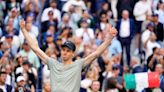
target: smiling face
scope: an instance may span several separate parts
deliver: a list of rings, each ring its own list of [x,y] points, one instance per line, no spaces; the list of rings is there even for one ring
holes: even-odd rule
[[[62,47],[61,53],[61,57],[63,61],[67,61],[71,60],[74,56],[74,52],[67,47]]]

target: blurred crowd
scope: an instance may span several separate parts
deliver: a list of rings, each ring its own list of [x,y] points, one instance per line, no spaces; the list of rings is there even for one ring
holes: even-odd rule
[[[50,72],[48,66],[42,62],[30,48],[20,29],[19,23],[23,18],[26,22],[26,29],[31,36],[37,39],[40,47],[48,56],[60,60],[60,52],[61,44],[68,40],[75,42],[76,48],[74,60],[82,58],[92,53],[105,39],[108,30],[106,26],[110,25],[117,28],[119,34],[112,41],[112,42],[108,49],[92,63],[85,67],[82,72],[81,87],[80,92],[136,92],[138,89],[127,90],[125,87],[125,83],[123,79],[124,74],[130,73],[149,72],[158,72],[160,76],[160,88],[148,88],[144,89],[144,92],[164,92],[164,0],[0,0],[0,92],[50,92]]]

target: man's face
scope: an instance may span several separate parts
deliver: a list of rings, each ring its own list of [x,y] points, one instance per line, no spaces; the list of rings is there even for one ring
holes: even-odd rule
[[[73,58],[74,54],[74,52],[68,48],[67,47],[63,47],[61,51],[61,57],[63,61],[67,61]]]
[[[28,44],[26,43],[23,44],[23,49],[28,52],[29,50],[30,52],[30,48]]]
[[[91,86],[92,92],[98,92],[100,88],[100,83],[98,81],[94,81]]]
[[[108,19],[106,14],[102,14],[101,16],[101,20],[102,22],[106,22]]]
[[[23,81],[22,79],[19,83],[18,81],[18,86],[20,87],[24,87],[25,83],[24,79]]]
[[[162,72],[163,74],[163,69],[162,65],[157,65],[155,69],[155,71],[161,74]]]
[[[1,74],[0,76],[0,80],[1,84],[5,84],[7,75],[5,74]]]

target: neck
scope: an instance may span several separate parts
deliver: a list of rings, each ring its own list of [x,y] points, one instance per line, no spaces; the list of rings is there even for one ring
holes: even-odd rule
[[[73,63],[73,61],[71,60],[67,60],[69,61],[63,61],[64,66],[65,65],[69,65]]]

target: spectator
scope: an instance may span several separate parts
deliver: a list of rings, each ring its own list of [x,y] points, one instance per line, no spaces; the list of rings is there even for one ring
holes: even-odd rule
[[[151,21],[150,23],[148,23],[146,30],[142,33],[141,38],[142,44],[145,50],[145,43],[148,39],[150,36],[150,35],[154,30],[154,25]]]
[[[100,82],[95,80],[93,81],[92,82],[92,83],[90,87],[91,88],[86,91],[88,92],[101,92],[99,91],[100,89]]]
[[[50,86],[50,82],[48,81],[49,82],[44,82],[43,87],[43,91],[41,92],[51,92]]]
[[[158,15],[158,21],[163,24],[164,24],[164,15],[163,17],[164,11],[164,3],[160,3],[158,4],[159,6],[158,10],[154,11],[156,15],[157,13]]]
[[[126,10],[125,9],[122,13],[122,19],[120,19],[117,23],[117,27],[116,27],[118,31],[118,40],[120,41],[122,48],[122,52],[123,50],[122,54],[123,56],[124,50],[123,52],[124,48],[126,48],[126,55],[127,59],[126,57],[127,61],[127,64],[130,65],[131,56],[130,53],[130,49],[131,41],[134,35],[135,31],[134,21],[133,20],[129,18],[129,12]],[[123,57],[122,60],[121,64],[123,65],[123,59],[124,61]]]
[[[81,20],[86,20],[88,24],[89,27],[91,28],[95,28],[95,21],[94,21],[92,16],[91,16],[87,10],[83,10],[81,19],[79,21],[78,25],[80,28],[80,24]]]
[[[86,43],[88,43],[90,40],[92,42],[95,37],[94,38],[94,33],[93,29],[89,28],[89,26],[87,22],[88,21],[84,19],[82,20],[81,21],[81,28],[80,28],[75,31],[75,35],[78,37],[82,37],[83,38],[83,42]]]
[[[155,47],[160,48],[161,47],[159,43],[156,42],[157,37],[156,36],[154,32],[153,31],[150,35],[150,36],[145,43],[145,45],[146,51],[145,49],[146,55],[146,59],[153,53],[152,49]]]
[[[36,0],[33,1],[28,1],[30,2],[26,3],[23,11],[24,13],[24,18],[27,18],[27,16],[30,16],[34,18],[35,21],[39,12],[39,8],[38,3],[35,2]]]
[[[14,29],[19,30],[19,23],[22,17],[18,14],[18,10],[16,8],[12,8],[12,10],[11,10],[9,15],[5,17],[4,24],[7,25],[9,21],[10,18],[13,18],[13,25]]]
[[[0,71],[0,87],[3,91],[4,92],[14,92],[12,86],[6,84],[5,82],[7,77],[6,72]]]
[[[72,5],[77,7],[81,9],[79,10],[86,10],[87,9],[85,4],[83,0],[72,0],[74,1],[70,0],[64,4],[62,11],[67,12],[69,11],[70,6],[72,6]]]
[[[28,61],[29,59],[29,61],[37,70],[40,66],[40,62],[38,58],[35,53],[31,50],[27,42],[25,41],[23,44],[23,49],[19,51],[19,54],[22,56],[27,58]]]
[[[162,47],[163,45],[164,47],[164,43],[162,46],[162,42],[164,39],[164,24],[160,23],[158,20],[158,16],[159,15],[155,14],[153,16],[154,27],[154,31],[157,37],[156,41],[160,43]]]
[[[118,59],[120,59],[117,61],[121,61],[122,55],[122,49],[120,41],[116,38],[115,37],[112,41],[111,45],[110,45],[108,50],[109,50],[110,53],[109,54],[110,59],[112,56],[113,55],[118,55]]]
[[[21,92],[19,91],[26,92],[35,92],[34,87],[32,87],[30,88],[26,81],[26,79],[22,76],[18,76],[17,80],[16,78],[17,86],[15,92]]]
[[[58,24],[58,20],[55,18],[54,17],[54,12],[52,10],[48,12],[48,20],[47,20],[43,22],[42,23],[42,33],[46,32],[51,25],[54,26],[55,30],[57,31]]]
[[[153,71],[155,70],[155,66],[159,63],[159,48],[157,47],[155,47],[152,49],[153,53],[148,57],[147,61],[147,65],[148,69],[151,69],[149,70]]]
[[[143,70],[143,66],[142,68],[140,60],[138,57],[134,57],[134,55],[131,59],[131,63],[132,71],[130,72],[135,73],[145,72]]]
[[[97,25],[97,26],[102,32],[104,30],[109,23],[113,26],[115,26],[115,22],[111,19],[110,18],[107,14],[107,12],[103,11],[102,11],[99,16],[99,20],[100,20]]]
[[[48,12],[51,11],[53,11],[53,19],[56,19],[59,24],[61,21],[61,13],[57,8],[57,6],[56,1],[52,0],[50,3],[50,7],[47,8],[43,10],[43,12],[41,18],[41,22],[43,22],[48,20],[50,19],[46,16],[48,16]]]
[[[18,50],[20,46],[20,44],[18,36],[11,34],[6,34],[5,36],[1,38],[1,42],[2,41],[8,42],[7,43],[9,46],[10,53],[13,59],[17,53]]]
[[[140,45],[141,41],[140,43],[141,39],[141,35],[140,37],[141,32],[141,28],[143,21],[147,20],[146,19],[146,16],[152,15],[152,12],[151,7],[148,1],[150,0],[140,0],[135,4],[134,8],[133,13],[135,17],[136,23],[135,22],[136,27],[135,31],[136,29],[136,42],[137,46],[136,44],[137,48],[136,51],[137,49],[140,53],[141,51],[141,43]]]
[[[15,0],[9,0],[7,1],[6,2],[6,12],[8,12],[14,8],[15,8],[20,11],[20,3]]]
[[[1,0],[0,3],[0,8],[1,6],[0,10],[1,14],[0,12],[0,21],[1,23],[4,19],[3,20],[5,8],[5,2]]]
[[[164,90],[164,73],[163,66],[161,64],[157,64],[155,70],[158,74],[159,72],[160,80],[160,87],[162,91],[163,92]]]
[[[35,28],[32,23],[33,22],[28,22],[26,25],[27,30],[29,34],[33,36],[35,38],[37,38],[39,31],[36,26]],[[22,32],[20,30],[19,37],[19,38],[21,45],[23,44],[25,39]]]
[[[19,79],[20,76],[23,76],[26,83],[30,89],[35,90],[36,86],[36,81],[37,77],[36,79],[37,74],[36,69],[32,67],[29,61],[27,60],[25,60],[22,65],[21,67],[17,68],[16,73],[16,80]],[[19,82],[18,80],[17,82]]]

